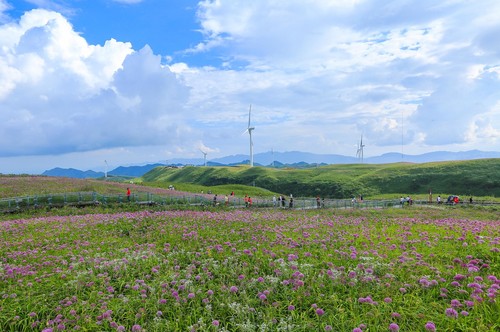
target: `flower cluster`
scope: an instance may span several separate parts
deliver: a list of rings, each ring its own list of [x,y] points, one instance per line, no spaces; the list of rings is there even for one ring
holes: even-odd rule
[[[177,211],[120,213],[10,220],[0,223],[0,330],[58,331],[71,329],[128,331],[183,330],[193,331],[272,330],[360,331],[384,328],[390,331],[429,331],[461,329],[474,330],[493,328],[496,323],[500,277],[497,255],[500,244],[500,221],[488,219],[488,214],[467,219],[450,215],[454,210],[438,211],[410,210],[414,215],[404,217],[390,210],[365,213],[316,211],[253,211]]]

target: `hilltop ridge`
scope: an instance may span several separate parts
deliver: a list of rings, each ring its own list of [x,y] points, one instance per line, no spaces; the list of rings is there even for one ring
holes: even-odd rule
[[[337,164],[357,164],[361,163],[360,159],[355,157],[332,154],[318,154],[296,151],[290,151],[288,152],[272,152],[258,153],[254,155],[254,165],[275,168],[307,168]],[[448,152],[444,151],[434,152],[417,155],[409,155],[398,153],[388,153],[378,156],[364,158],[362,163],[366,164],[384,164],[401,162],[416,163],[422,163],[442,161],[473,160],[491,158],[500,158],[500,152],[491,152],[475,150],[460,152]],[[140,177],[156,167],[169,165],[175,167],[190,166],[204,166],[204,158],[179,158],[169,160],[165,163],[146,163],[142,165],[136,165],[120,166],[108,172],[108,176],[119,176]],[[51,176],[58,176],[78,178],[98,178],[106,176],[103,171],[86,170],[86,171],[74,169],[53,168],[42,173],[42,175]],[[249,164],[248,155],[241,154],[212,159],[207,161],[207,166],[232,166]]]

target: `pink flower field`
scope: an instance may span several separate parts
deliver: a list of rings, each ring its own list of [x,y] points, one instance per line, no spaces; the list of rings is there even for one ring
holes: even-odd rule
[[[382,211],[289,211],[243,210],[213,212],[185,211],[143,212],[36,218],[0,222],[0,331],[57,331],[70,330],[93,331],[500,331],[500,222],[497,214],[476,212],[458,213],[453,209],[436,210],[414,209],[399,211],[389,209]]]

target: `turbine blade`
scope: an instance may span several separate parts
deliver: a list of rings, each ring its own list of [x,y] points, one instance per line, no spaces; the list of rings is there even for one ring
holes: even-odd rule
[[[250,128],[251,120],[251,106],[250,104],[249,111],[248,124],[248,128]]]

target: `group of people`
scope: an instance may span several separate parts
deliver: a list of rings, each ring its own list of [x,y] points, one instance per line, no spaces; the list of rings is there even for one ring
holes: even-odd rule
[[[286,196],[280,195],[277,199],[276,196],[273,196],[273,206],[276,207],[286,208],[287,202]],[[293,204],[294,204],[293,200],[293,196],[294,195],[290,194],[290,198],[288,202],[288,206],[289,208],[293,208]]]
[[[276,207],[286,208],[287,204],[287,200],[285,196],[279,194],[279,197],[273,196],[272,200],[273,202],[273,206]],[[400,198],[400,204],[402,207],[405,203],[409,205],[413,205],[413,200],[409,194],[406,198],[402,196]],[[459,204],[459,196],[453,196],[448,197],[447,204]],[[245,195],[244,200],[245,207],[251,207],[253,203],[252,197]],[[224,205],[228,206],[230,201],[230,197],[236,196],[233,190],[229,195],[224,195]],[[358,201],[363,202],[363,196],[359,194],[358,198],[354,196],[351,200],[353,204],[357,203]],[[317,208],[321,208],[324,204],[324,198],[322,202],[319,195],[316,198]],[[288,203],[288,208],[293,208],[294,204],[293,196],[291,193]],[[131,198],[131,191],[129,187],[127,187],[126,194],[127,201],[130,202]],[[218,197],[216,193],[213,198],[213,206],[219,206]],[[436,204],[441,204],[444,202],[439,194],[436,200]],[[472,195],[469,199],[469,203],[473,203]],[[175,190],[173,186],[169,186],[169,190]]]
[[[244,199],[245,207],[251,207],[253,202],[252,203],[252,198],[250,196],[246,195],[245,195]]]
[[[359,202],[359,203],[363,203],[363,195],[360,194],[358,197],[354,196],[352,197],[351,202],[353,204],[355,204]]]
[[[285,208],[287,205],[287,199],[282,195],[278,196],[280,197],[273,196],[273,206],[276,207],[280,207]],[[253,203],[252,197],[246,194],[244,197],[244,203],[245,207],[251,207]],[[227,206],[229,205],[230,197],[234,197],[235,195],[233,191],[229,196],[227,195],[224,196],[224,205]],[[293,195],[291,194],[288,202],[288,206],[289,208],[293,208],[294,201],[293,200]],[[213,205],[215,206],[219,205],[218,201],[218,197],[216,193],[213,198]],[[320,206],[319,195],[318,197],[318,207]]]
[[[229,196],[227,195],[224,196],[224,205],[227,206],[229,205],[230,198],[228,197],[233,197],[235,196],[234,191],[232,191]],[[217,194],[215,194],[213,198],[213,206],[215,206],[219,205],[218,198]],[[247,203],[248,199],[250,199],[250,203],[251,205],[251,198],[250,198],[246,195],[245,198],[245,204],[247,207]]]
[[[400,205],[403,206],[406,202],[409,205],[413,205],[413,198],[412,200],[411,196],[407,196],[405,199],[403,196],[401,196],[400,201]]]
[[[450,195],[446,201],[447,204],[458,204],[460,203],[460,199],[458,196],[454,195]],[[411,206],[413,203],[411,196],[407,196],[406,198],[401,197],[400,200],[400,204],[403,205],[406,203]],[[440,195],[439,194],[436,199],[436,203],[439,205],[444,203]],[[473,200],[472,195],[469,199],[469,203],[473,204]],[[430,196],[429,201],[430,203],[432,200],[432,196]]]

